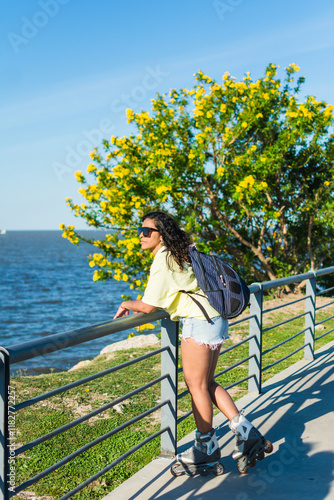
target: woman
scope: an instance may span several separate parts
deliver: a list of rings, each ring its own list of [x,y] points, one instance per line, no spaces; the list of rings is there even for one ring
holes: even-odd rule
[[[173,320],[180,320],[182,324],[181,347],[182,363],[185,380],[192,398],[192,407],[197,428],[194,446],[177,457],[183,470],[195,472],[209,464],[214,468],[219,461],[220,451],[213,424],[213,402],[230,421],[230,428],[237,436],[237,448],[232,456],[237,459],[246,453],[245,444],[255,431],[257,441],[262,437],[253,426],[238,410],[229,394],[213,379],[221,346],[228,337],[228,322],[219,315],[205,297],[196,296],[210,316],[211,324],[207,321],[200,309],[187,294],[179,292],[183,290],[202,294],[189,261],[188,252],[190,241],[187,235],[168,214],[156,211],[145,214],[142,220],[144,225],[137,230],[141,240],[141,249],[152,251],[154,258],[147,286],[143,298],[139,300],[122,302],[116,314],[115,319],[130,313],[128,311],[150,313],[159,308],[165,309]],[[222,473],[223,469],[216,468],[216,473]],[[181,472],[174,469],[175,474]]]

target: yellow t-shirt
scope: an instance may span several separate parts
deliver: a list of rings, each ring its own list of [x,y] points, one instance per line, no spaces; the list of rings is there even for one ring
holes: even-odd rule
[[[185,317],[196,318],[206,320],[201,310],[187,294],[178,292],[180,289],[205,295],[199,287],[191,265],[185,263],[182,271],[169,253],[162,247],[156,254],[150,270],[150,274],[147,286],[142,301],[147,304],[166,310],[174,321],[181,317]],[[207,312],[210,318],[220,315],[210,304],[207,298],[196,295],[195,299],[201,303]]]

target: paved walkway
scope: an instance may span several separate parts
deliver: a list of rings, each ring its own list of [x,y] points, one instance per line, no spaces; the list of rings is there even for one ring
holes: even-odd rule
[[[274,452],[253,468],[245,475],[240,475],[231,456],[233,449],[233,440],[225,418],[220,414],[216,416],[214,424],[216,428],[222,453],[222,462],[225,467],[225,474],[221,476],[181,476],[176,478],[171,475],[169,468],[174,461],[161,458],[155,460],[106,496],[103,500],[184,500],[188,499],[203,500],[222,499],[226,500],[291,499],[315,500],[334,499],[334,482],[333,478],[334,460],[334,341],[317,351],[313,361],[300,361],[272,378],[265,384],[261,395],[249,394],[239,400],[237,407],[245,409],[246,415],[274,445]],[[194,438],[192,433],[179,443],[179,451],[186,449]]]

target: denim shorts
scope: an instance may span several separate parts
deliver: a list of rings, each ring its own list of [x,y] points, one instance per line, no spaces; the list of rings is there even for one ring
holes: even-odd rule
[[[207,346],[214,350],[221,346],[225,340],[229,338],[228,331],[228,321],[219,316],[217,316],[211,319],[211,323],[197,318],[180,318],[180,322],[182,323],[182,332],[181,339],[186,340],[191,337],[197,344]]]

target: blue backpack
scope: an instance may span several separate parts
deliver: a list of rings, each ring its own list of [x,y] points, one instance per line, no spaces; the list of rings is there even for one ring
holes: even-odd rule
[[[211,306],[225,319],[232,319],[242,313],[248,304],[250,296],[250,291],[244,280],[235,272],[231,266],[218,257],[200,252],[194,246],[190,246],[188,252],[193,270],[196,278],[201,289],[205,294]],[[211,319],[203,306],[193,295],[202,295],[180,289],[180,292],[187,293],[192,300],[198,305],[208,322],[211,323]]]

